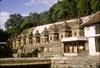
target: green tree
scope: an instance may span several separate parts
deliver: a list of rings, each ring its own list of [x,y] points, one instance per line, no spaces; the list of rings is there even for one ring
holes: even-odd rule
[[[78,11],[76,4],[77,6],[77,2],[75,0],[71,0],[71,2],[68,2],[68,9],[69,7],[68,12],[67,18],[69,19],[76,18],[78,14],[77,13],[77,9]]]
[[[45,12],[40,13],[40,21],[41,25],[46,24],[50,23],[49,22],[48,17],[48,11],[43,11]]]
[[[91,0],[91,8],[93,12],[99,11],[100,9],[100,1],[98,0]]]
[[[9,19],[5,22],[5,26],[7,30],[7,31],[9,34],[17,36],[21,31],[20,26],[23,22],[23,17],[19,14],[11,14]]]
[[[92,0],[75,0],[79,3],[77,3],[78,12],[78,16],[85,16],[89,14],[91,14],[91,9],[90,5],[91,7],[90,2]]]
[[[21,29],[23,29],[23,30],[31,27],[35,27],[39,25],[40,25],[40,15],[37,13],[30,13],[29,16],[24,17],[24,20],[22,24],[21,25]]]

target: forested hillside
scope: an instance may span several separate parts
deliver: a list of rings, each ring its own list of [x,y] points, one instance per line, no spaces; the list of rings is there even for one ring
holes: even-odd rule
[[[26,17],[21,16],[21,14],[11,14],[9,19],[5,22],[5,26],[7,30],[6,30],[9,34],[13,36],[17,36],[19,34],[24,30],[28,28],[34,27],[45,24],[53,23],[57,21],[59,21],[71,19],[84,16],[89,15],[98,11],[99,9],[100,11],[100,1],[98,0],[61,0],[63,1],[59,0],[58,1],[58,2],[51,6],[49,10],[47,11],[45,11],[41,13],[36,13],[38,12],[32,13],[33,12],[29,13],[29,16],[24,16]]]

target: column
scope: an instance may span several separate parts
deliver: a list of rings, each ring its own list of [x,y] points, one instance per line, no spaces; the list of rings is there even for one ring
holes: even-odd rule
[[[76,42],[77,49],[77,53],[79,53],[79,42]]]
[[[74,53],[77,53],[77,46],[75,41],[74,45],[75,43],[74,48]]]

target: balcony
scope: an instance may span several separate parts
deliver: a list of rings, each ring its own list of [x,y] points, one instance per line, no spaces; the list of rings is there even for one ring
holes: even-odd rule
[[[61,42],[65,42],[78,41],[87,41],[89,39],[87,37],[79,36],[77,37],[73,37],[63,38],[62,37]]]

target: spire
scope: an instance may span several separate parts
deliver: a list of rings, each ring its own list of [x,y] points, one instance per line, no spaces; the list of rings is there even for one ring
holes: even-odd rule
[[[80,25],[82,24],[82,19],[81,18],[77,18],[76,21],[77,25],[81,26]]]
[[[30,38],[32,38],[33,35],[31,31],[30,34],[27,36]]]
[[[59,31],[71,31],[71,29],[66,21],[63,23],[62,29]]]
[[[49,32],[46,27],[45,27],[42,33],[40,34],[43,35],[48,35]]]
[[[53,24],[50,28],[50,32],[57,33],[59,30],[56,25],[57,24]]]
[[[40,37],[40,34],[38,30],[37,29],[34,35],[34,37]]]

